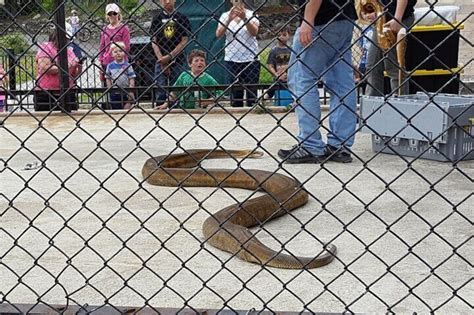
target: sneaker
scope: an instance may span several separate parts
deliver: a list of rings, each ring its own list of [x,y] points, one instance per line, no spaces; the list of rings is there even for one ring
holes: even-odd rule
[[[278,151],[278,156],[286,163],[292,164],[303,163],[320,163],[325,160],[325,156],[320,156],[312,154],[302,147],[298,145],[294,145],[291,149],[287,150],[282,149]]]
[[[295,145],[294,145],[289,149],[280,149],[277,154],[282,159],[286,159],[292,152],[297,150],[299,145],[297,144]]]
[[[325,154],[328,159],[328,160],[341,163],[349,163],[353,161],[353,160],[350,153],[348,152],[343,148],[337,148],[333,146],[329,145],[327,145]]]

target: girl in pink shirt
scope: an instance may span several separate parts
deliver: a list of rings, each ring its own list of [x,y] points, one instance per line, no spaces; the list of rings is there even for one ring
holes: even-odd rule
[[[58,55],[58,51],[56,47],[56,44],[53,40],[40,44],[36,56],[37,68],[37,82],[36,87],[37,89],[52,90],[59,90],[60,86],[60,76]],[[70,85],[74,84],[74,79],[79,72],[78,69],[78,61],[71,47],[67,47],[67,54],[68,60]]]
[[[125,44],[126,60],[128,60],[128,53],[130,49],[130,33],[129,29],[127,25],[121,23],[122,17],[120,13],[120,9],[118,5],[114,3],[111,3],[106,6],[106,19],[109,24],[104,27],[102,31],[100,41],[99,56],[99,60],[101,64],[103,69],[103,73],[101,73],[101,81],[105,84],[105,75],[104,77],[105,70],[108,64],[114,60],[111,53],[110,46],[111,42],[122,42]]]
[[[54,98],[59,96],[61,70],[59,64],[59,55],[57,47],[58,46],[56,29],[53,29],[49,35],[48,42],[40,44],[36,55],[37,73],[35,99],[35,110],[49,110],[55,102]],[[71,47],[67,47],[68,70],[70,87],[73,87],[75,79],[81,72],[81,66],[78,62],[78,60]]]

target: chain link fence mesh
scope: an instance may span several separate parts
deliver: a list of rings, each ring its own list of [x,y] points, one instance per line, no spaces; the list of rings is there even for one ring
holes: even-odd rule
[[[343,140],[342,151],[329,152],[320,163],[291,164],[276,151],[299,142],[297,115],[313,115],[300,104],[308,91],[297,93],[287,85],[288,70],[298,65],[301,55],[292,44],[301,22],[303,1],[268,0],[242,1],[149,1],[131,0],[114,2],[5,0],[1,7],[0,49],[2,110],[0,126],[0,313],[232,313],[237,314],[300,312],[470,313],[472,309],[472,225],[474,157],[474,97],[471,83],[472,73],[472,5],[463,4],[455,19],[441,12],[447,8],[418,0],[417,8],[429,7],[415,16],[414,27],[407,27],[405,63],[402,80],[407,84],[409,95],[398,95],[401,90],[386,75],[382,88],[366,80],[372,69],[364,67],[367,47],[378,44],[369,32],[379,27],[379,21],[352,21],[352,40],[346,51],[337,51],[342,62],[344,53],[351,53],[350,69],[354,74],[354,87],[341,94],[328,81],[332,63],[312,84],[323,110],[316,119],[324,138],[332,135],[333,117],[341,113],[330,103],[337,95],[344,102],[355,92],[360,108],[348,110],[359,122],[346,138],[357,136],[353,146]],[[257,238],[280,255],[321,257],[332,243],[339,249],[332,262],[321,268],[280,269],[268,266],[274,257],[255,265],[239,258],[242,251],[252,253],[244,241],[241,252],[227,253],[210,245],[212,237],[203,237],[202,223],[232,203],[240,212],[270,191],[266,185],[278,176],[295,184],[295,196],[305,190],[309,202],[291,213],[284,205],[293,198],[267,194],[278,206],[280,218],[257,219],[249,243]],[[170,187],[150,185],[141,173],[145,161],[156,156],[171,157],[198,148],[209,148],[208,155],[223,152],[223,160],[211,161],[196,157],[196,169]],[[191,187],[187,184],[194,171],[213,179],[212,187]],[[256,181],[254,189],[232,189],[231,176],[248,176],[244,188]],[[232,24],[224,18],[233,6],[246,6],[235,17],[240,23]],[[342,17],[351,2],[335,1]],[[333,156],[351,157],[353,163],[335,163]],[[229,170],[225,178],[215,177],[214,167]],[[257,180],[253,170],[262,170],[269,178]],[[232,150],[249,150],[244,158],[234,156]],[[252,159],[249,152],[263,152],[264,158]],[[376,65],[391,62],[385,52]],[[437,21],[431,26],[422,25],[423,18]],[[336,18],[321,29],[328,33]],[[366,96],[370,88],[382,96]],[[161,163],[155,167],[170,173]]]

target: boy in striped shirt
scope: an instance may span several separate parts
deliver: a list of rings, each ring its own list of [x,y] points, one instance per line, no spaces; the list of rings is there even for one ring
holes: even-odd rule
[[[131,64],[125,59],[125,44],[122,42],[111,43],[111,53],[114,59],[115,60],[108,64],[106,71],[106,77],[107,87],[110,89],[109,94],[111,109],[128,109],[131,107],[131,103],[134,99],[134,93],[127,89],[135,87],[135,79],[136,75]]]

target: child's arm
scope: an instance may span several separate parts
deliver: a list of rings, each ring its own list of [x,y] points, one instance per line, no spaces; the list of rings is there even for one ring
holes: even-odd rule
[[[287,74],[288,66],[286,65],[281,65],[277,71],[277,81],[282,81],[286,82],[287,80]]]
[[[135,83],[136,73],[135,73],[132,65],[130,64],[129,63],[127,70],[127,74],[128,78],[129,88],[133,88],[135,87]],[[134,98],[134,93],[133,91],[129,91],[128,94],[132,101]]]
[[[38,67],[38,71],[39,73],[43,73],[58,74],[59,72],[59,68],[57,64],[53,63],[51,59],[49,58],[43,57],[45,58],[39,58],[37,62]]]
[[[169,95],[169,101],[167,101],[161,105],[157,106],[156,109],[167,109],[169,106],[170,101],[172,103],[174,103],[176,100],[176,94],[175,92],[171,92]]]
[[[268,71],[271,73],[274,78],[276,78],[278,75],[276,68],[275,55],[273,48],[268,55],[267,64]]]
[[[129,88],[134,88],[135,86],[135,78],[129,78]]]
[[[275,65],[269,64],[268,65],[268,70],[272,75],[272,76],[276,78],[278,75],[278,74],[274,66]]]
[[[135,86],[135,79],[136,78],[132,77],[130,78],[129,79],[129,88],[134,88]],[[134,93],[131,89],[128,93],[129,96],[131,100],[134,100]]]
[[[109,89],[113,86],[113,82],[110,69],[110,65],[108,66],[107,67],[105,73],[105,79],[107,88],[109,88]]]

